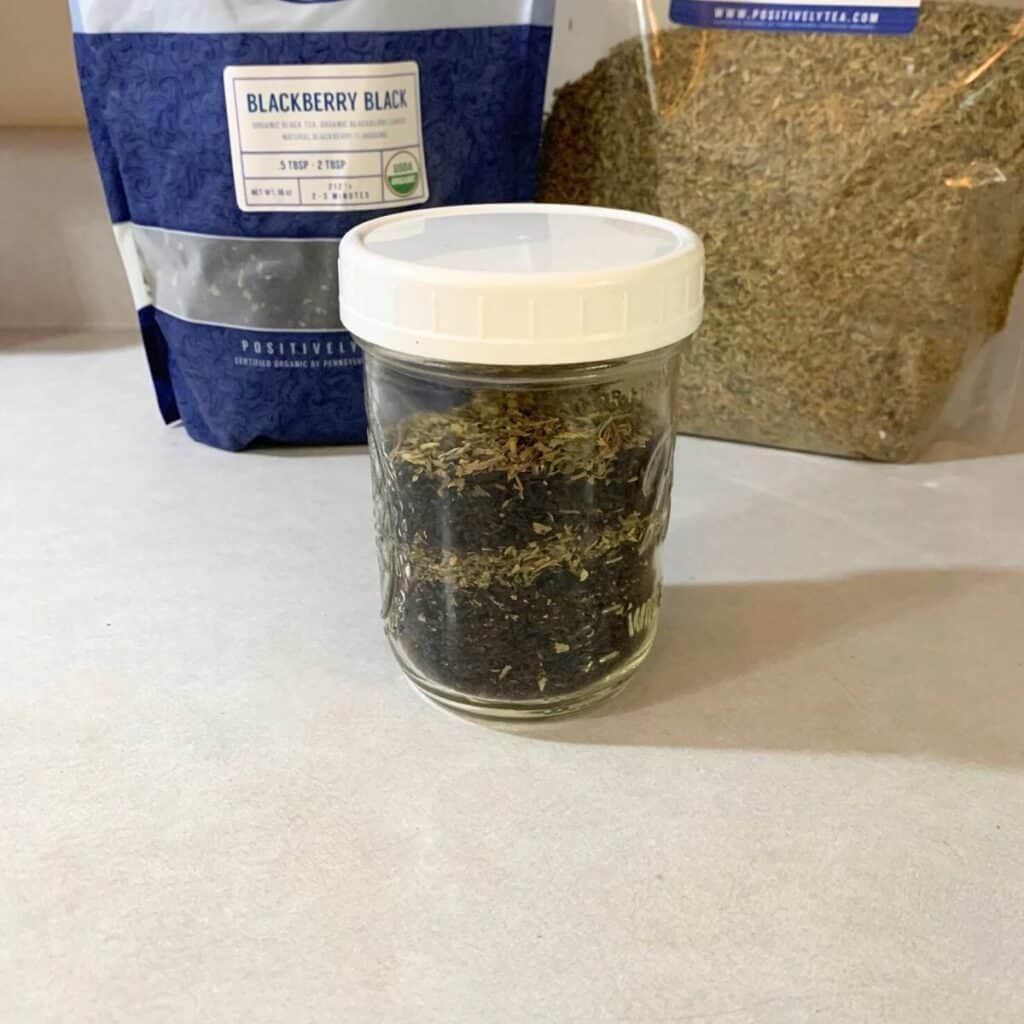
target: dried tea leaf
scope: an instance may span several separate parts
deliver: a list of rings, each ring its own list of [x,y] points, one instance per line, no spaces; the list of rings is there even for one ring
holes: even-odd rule
[[[642,629],[622,612],[658,601],[659,579],[651,538],[662,536],[667,523],[670,433],[642,390],[626,392],[605,387],[567,385],[529,391],[483,389],[444,411],[417,411],[401,419],[372,443],[381,547],[387,550],[395,588],[386,619],[391,637],[422,674],[474,698],[507,701],[554,700],[600,681],[628,658],[640,655],[653,636],[653,619]],[[601,610],[612,604],[620,614],[602,617]]]

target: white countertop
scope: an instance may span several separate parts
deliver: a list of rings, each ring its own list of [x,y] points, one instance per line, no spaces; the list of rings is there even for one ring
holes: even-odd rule
[[[627,1022],[1020,1024],[1024,1011],[1024,454],[885,467],[681,438],[660,640],[650,661],[620,698],[577,718],[512,728],[476,724],[433,709],[402,681],[379,625],[367,460],[362,450],[216,452],[159,423],[141,349],[130,334],[5,339],[0,353],[0,1022],[297,1022],[489,1024]]]

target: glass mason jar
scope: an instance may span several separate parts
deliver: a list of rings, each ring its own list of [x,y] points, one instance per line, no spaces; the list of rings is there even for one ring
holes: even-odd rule
[[[511,205],[423,211],[370,221],[347,236],[341,250],[342,316],[364,350],[376,530],[386,631],[402,669],[427,696],[457,710],[499,717],[549,716],[579,709],[616,692],[640,665],[654,642],[661,592],[659,549],[668,525],[674,444],[674,386],[685,339],[699,324],[702,298],[702,249],[689,230],[655,217],[586,208]]]

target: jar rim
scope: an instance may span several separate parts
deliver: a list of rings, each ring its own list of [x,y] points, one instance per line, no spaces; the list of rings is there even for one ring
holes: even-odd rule
[[[438,208],[400,213],[363,223],[344,236],[339,251],[340,310],[346,329],[369,343],[414,357],[449,362],[514,366],[570,364],[618,359],[672,345],[698,328],[703,310],[703,246],[692,230],[668,220],[641,213],[601,208],[524,203]]]

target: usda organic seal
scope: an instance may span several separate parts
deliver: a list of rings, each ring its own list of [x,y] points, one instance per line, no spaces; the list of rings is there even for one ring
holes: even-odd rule
[[[384,178],[389,190],[397,197],[405,197],[415,193],[420,180],[420,167],[417,157],[409,151],[401,151],[391,156],[386,165]]]

